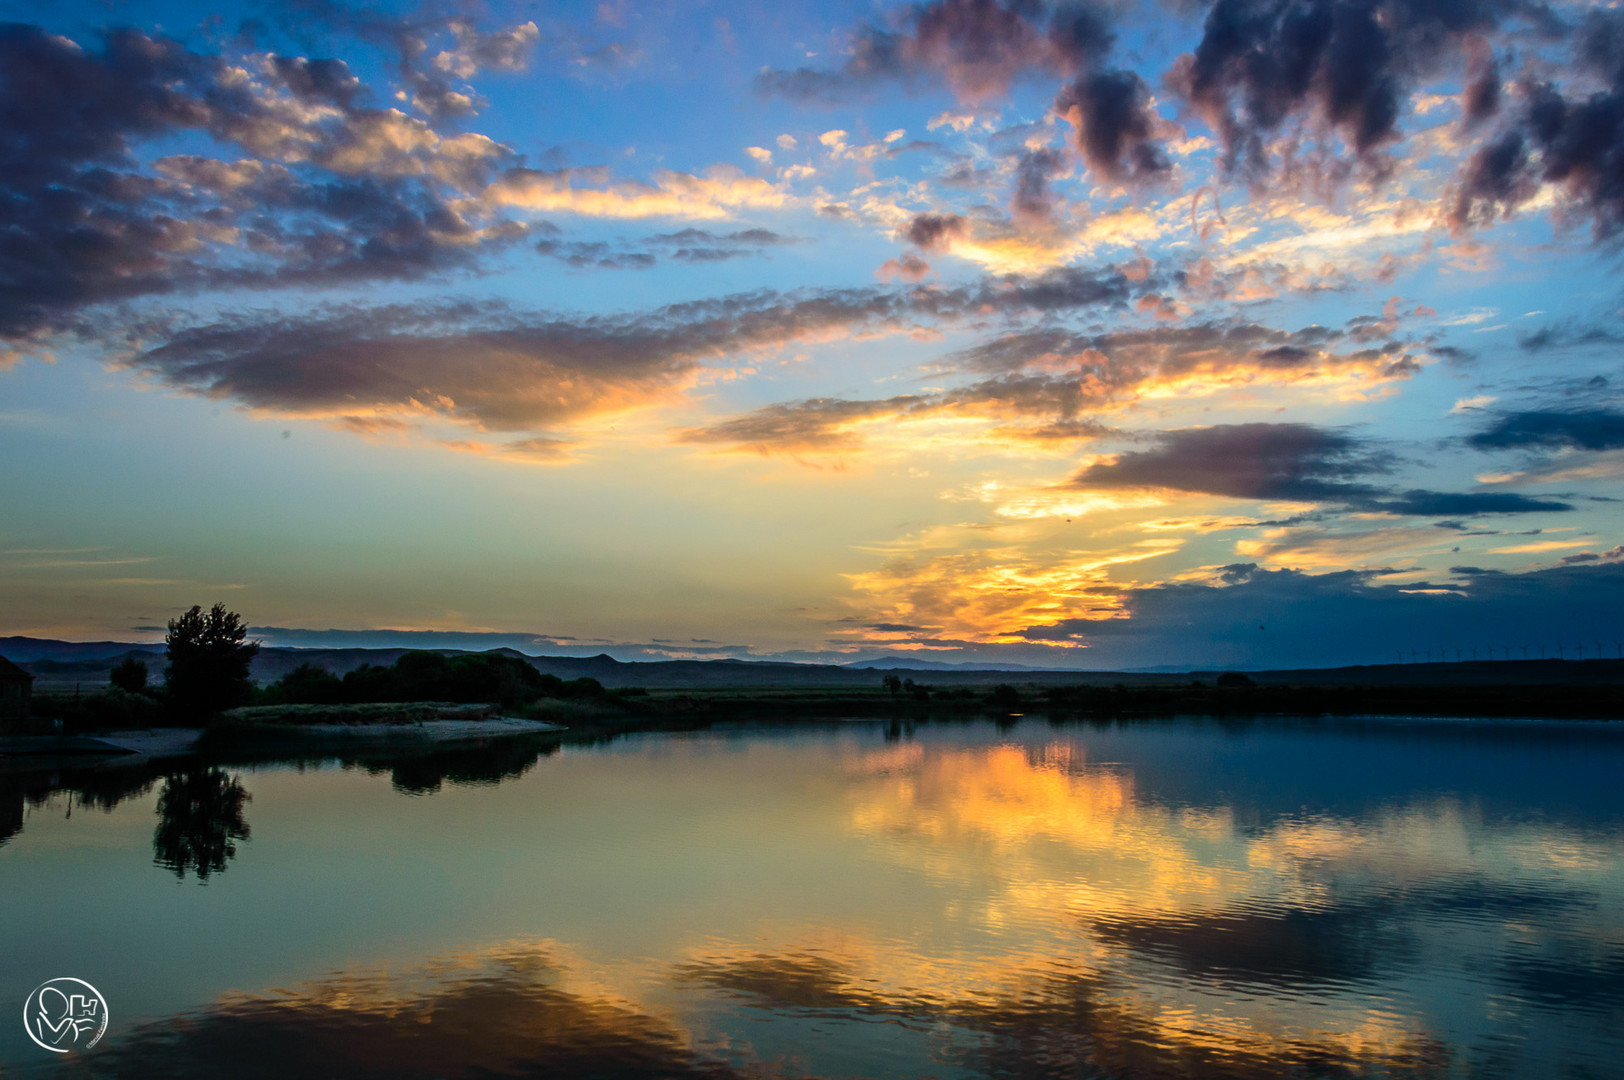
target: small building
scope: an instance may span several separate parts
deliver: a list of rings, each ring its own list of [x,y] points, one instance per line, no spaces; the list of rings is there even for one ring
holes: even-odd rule
[[[4,657],[0,657],[0,724],[10,721],[27,719],[29,711],[34,676],[25,671]]]

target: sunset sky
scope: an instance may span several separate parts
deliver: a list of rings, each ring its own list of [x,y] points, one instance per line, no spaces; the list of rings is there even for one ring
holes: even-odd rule
[[[441,644],[634,659],[725,656],[842,662],[885,655],[1082,668],[1390,662],[1432,649],[1615,655],[1624,636],[1624,276],[1624,8],[1501,0],[813,3],[349,4],[3,3],[0,70],[0,635],[154,641],[181,608],[224,600],[269,644]]]

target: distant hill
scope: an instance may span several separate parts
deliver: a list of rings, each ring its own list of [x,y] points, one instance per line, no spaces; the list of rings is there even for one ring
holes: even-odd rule
[[[888,655],[872,659],[853,661],[839,666],[849,669],[951,671],[990,671],[1017,672],[1021,671],[1078,673],[1078,669],[1042,667],[1011,663],[996,665],[972,662],[942,662],[906,656]]]
[[[605,654],[589,657],[533,656],[507,647],[490,651],[525,659],[541,671],[567,679],[593,677],[607,687],[701,690],[783,688],[851,688],[876,686],[888,671],[937,687],[986,686],[1002,681],[1030,687],[1092,685],[1178,686],[1194,681],[1213,683],[1220,671],[1090,671],[1009,666],[987,667],[886,656],[840,666],[726,659],[621,662]],[[1624,660],[1518,660],[1248,671],[1248,676],[1261,685],[1335,686],[1567,686],[1624,684]],[[0,654],[36,676],[36,691],[94,689],[107,684],[112,668],[128,655],[147,661],[151,681],[161,681],[166,664],[161,643],[69,642],[11,636],[0,640]],[[262,684],[275,681],[301,664],[310,663],[341,675],[364,664],[391,665],[410,648],[262,648],[256,657],[251,676]],[[440,649],[450,656],[473,650]]]
[[[0,638],[0,654],[18,664],[36,660],[69,661],[91,660],[109,657],[121,657],[130,651],[165,653],[164,643],[92,642],[75,642],[15,636]]]

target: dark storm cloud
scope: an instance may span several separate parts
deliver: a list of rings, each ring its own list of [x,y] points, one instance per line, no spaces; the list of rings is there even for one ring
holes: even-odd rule
[[[1085,75],[1061,90],[1054,107],[1074,128],[1076,146],[1091,170],[1108,179],[1124,183],[1144,183],[1157,181],[1171,172],[1171,162],[1155,137],[1156,121],[1147,85],[1136,73],[1125,70],[1112,70]]]
[[[1568,448],[1595,451],[1624,449],[1624,412],[1607,409],[1583,410],[1527,410],[1503,414],[1488,428],[1468,437],[1467,444],[1481,450],[1537,448],[1542,449]]]
[[[1228,165],[1259,181],[1271,171],[1268,142],[1290,122],[1316,114],[1324,117],[1357,155],[1366,158],[1400,137],[1397,125],[1405,95],[1421,79],[1458,60],[1469,37],[1494,30],[1517,9],[1514,0],[1217,0],[1208,11],[1202,38],[1193,53],[1180,58],[1168,77],[1169,84],[1221,136]]]
[[[1613,238],[1624,228],[1624,11],[1592,10],[1575,30],[1575,69],[1584,88],[1571,96],[1552,82],[1526,78],[1518,87],[1519,103],[1502,131],[1470,158],[1460,177],[1448,215],[1456,228],[1490,223],[1530,200],[1544,182],[1561,188],[1569,211],[1589,220],[1597,239]]]
[[[480,232],[451,209],[451,198],[477,188],[514,158],[504,147],[479,137],[441,138],[422,122],[397,111],[359,107],[366,93],[341,61],[270,56],[248,78],[221,57],[198,54],[171,40],[126,30],[112,31],[88,48],[31,26],[0,26],[0,335],[18,338],[77,325],[79,309],[108,301],[198,287],[240,288],[416,276],[466,264],[482,244],[510,240],[522,227],[500,222]],[[159,159],[147,173],[136,154],[144,143],[185,133],[205,134],[239,159],[181,156]]]
[[[1343,432],[1294,423],[1253,423],[1187,429],[1163,433],[1153,449],[1120,454],[1112,461],[1093,464],[1073,476],[1068,485],[1080,489],[1159,488],[1248,499],[1341,504],[1355,510],[1410,516],[1471,515],[1569,511],[1572,506],[1558,501],[1500,492],[1449,493],[1417,489],[1400,491],[1367,482],[1364,478],[1391,472],[1399,462],[1393,454]]]

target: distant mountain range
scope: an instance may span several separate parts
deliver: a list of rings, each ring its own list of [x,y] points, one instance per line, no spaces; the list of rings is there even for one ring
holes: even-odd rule
[[[905,656],[887,655],[868,660],[852,661],[839,666],[849,669],[898,670],[923,670],[927,671],[950,670],[970,671],[1051,672],[1066,672],[1077,675],[1078,669],[1042,667],[1011,663],[992,665],[969,662],[941,662]]]
[[[606,654],[589,657],[533,656],[511,648],[488,650],[438,649],[449,655],[485,650],[524,659],[542,672],[568,679],[591,676],[609,688],[694,689],[789,687],[804,688],[874,687],[887,671],[910,677],[928,675],[931,686],[986,685],[1002,681],[1031,686],[1078,685],[1176,685],[1192,681],[1213,682],[1218,671],[1089,671],[1015,666],[992,667],[947,663],[890,655],[838,666],[734,659],[621,662]],[[1528,660],[1357,666],[1318,669],[1248,670],[1258,684],[1323,685],[1567,685],[1624,683],[1624,660]],[[107,685],[111,669],[129,655],[147,662],[151,681],[160,681],[166,665],[162,643],[71,642],[23,637],[0,638],[0,654],[36,676],[36,691],[95,690]],[[307,662],[341,675],[364,664],[389,665],[412,648],[308,648],[262,647],[254,660],[251,676],[261,683],[272,682]]]

